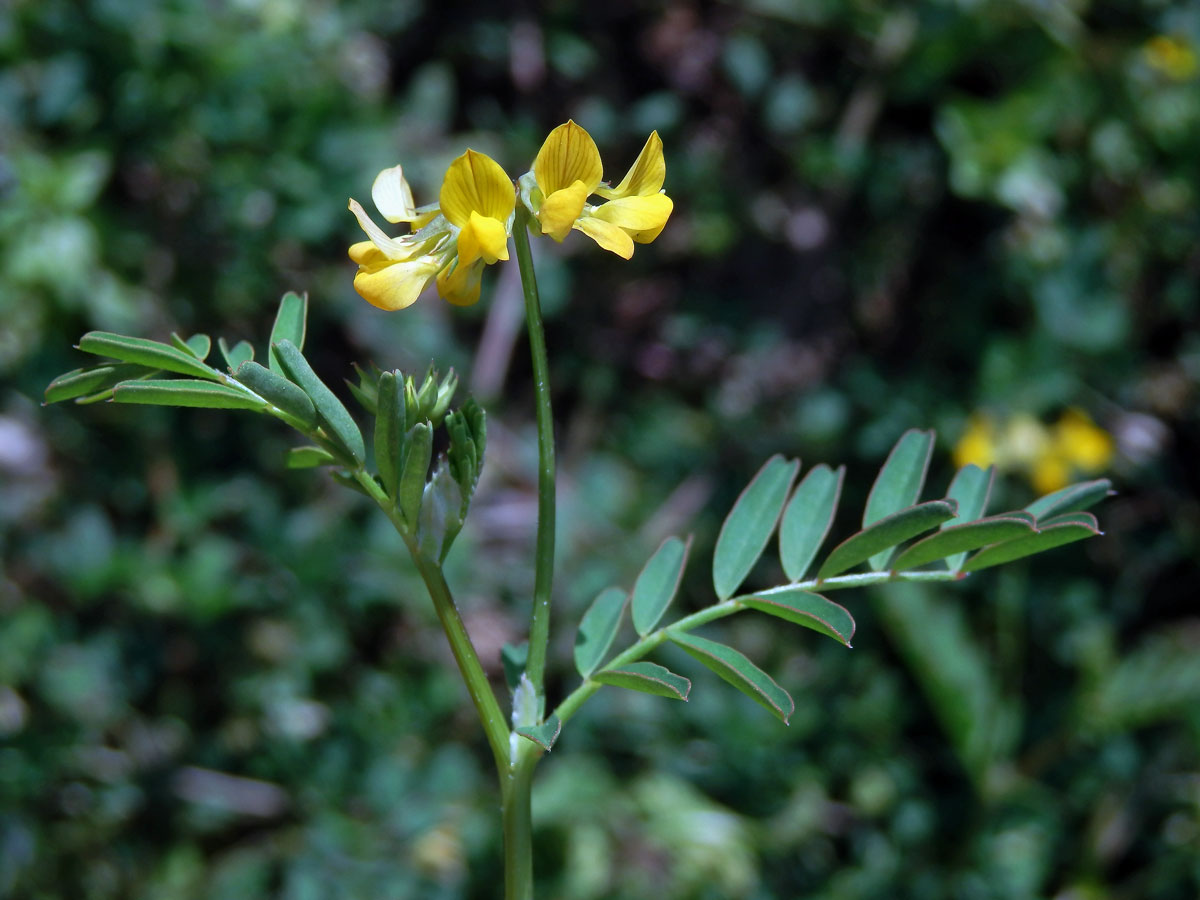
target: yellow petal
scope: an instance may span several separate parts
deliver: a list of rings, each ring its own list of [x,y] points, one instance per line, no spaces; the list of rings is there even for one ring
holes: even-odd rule
[[[379,228],[356,200],[350,199],[348,208],[355,216],[360,226],[379,250],[390,259],[397,260],[408,259],[421,252],[421,245],[408,240],[391,238]]]
[[[469,265],[479,259],[489,264],[508,259],[507,242],[508,235],[504,224],[496,219],[483,216],[473,211],[468,222],[464,225],[459,234],[457,246],[460,265]]]
[[[544,195],[548,196],[582,181],[589,194],[595,191],[603,176],[602,164],[596,144],[586,130],[569,120],[551,132],[537,155],[533,167],[536,182]]]
[[[451,163],[443,182],[439,199],[442,212],[450,223],[460,228],[468,223],[473,212],[504,222],[512,215],[515,205],[515,189],[512,181],[498,164],[487,155],[468,150]]]
[[[1086,414],[1076,409],[1070,409],[1062,415],[1055,427],[1055,445],[1058,452],[1073,465],[1086,472],[1096,472],[1106,468],[1114,454],[1114,441],[1108,433],[1094,424]]]
[[[954,447],[953,456],[955,465],[960,468],[969,464],[985,468],[994,463],[996,454],[996,438],[994,426],[990,418],[976,414],[971,416],[967,429]]]
[[[665,178],[665,163],[662,144],[657,131],[653,131],[650,135],[633,165],[619,184],[614,188],[598,187],[595,192],[599,195],[611,199],[615,199],[627,196],[645,196],[658,193],[662,188]]]
[[[412,261],[386,261],[380,265],[361,266],[354,279],[355,290],[372,305],[385,310],[396,310],[406,308],[415,302],[440,265],[438,258],[425,256]]]
[[[538,210],[537,216],[541,224],[543,234],[547,234],[559,242],[563,240],[582,213],[589,191],[588,185],[581,181],[576,181],[572,185],[547,196]]]
[[[387,261],[386,257],[371,240],[354,243],[347,251],[352,261],[361,265],[375,265]]]
[[[443,269],[437,275],[437,288],[440,295],[451,304],[462,306],[473,305],[479,300],[481,289],[481,276],[484,266],[481,260],[469,265],[463,264],[460,258]]]
[[[630,259],[634,251],[633,241],[629,234],[617,226],[592,216],[585,216],[576,222],[574,227],[590,237],[602,248],[610,251],[626,259]]]
[[[1033,463],[1030,476],[1033,487],[1040,496],[1059,490],[1069,484],[1070,476],[1069,467],[1063,459],[1053,454],[1047,454],[1042,456]]]
[[[372,199],[381,214],[391,223],[410,222],[418,218],[411,189],[403,175],[401,165],[382,170],[377,176],[372,187]]]
[[[649,196],[632,196],[603,203],[591,215],[616,225],[632,234],[651,231],[658,232],[663,228],[673,209],[673,202],[665,194],[653,194]]]

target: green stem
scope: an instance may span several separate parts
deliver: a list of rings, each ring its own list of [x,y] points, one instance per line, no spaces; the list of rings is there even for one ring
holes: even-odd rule
[[[507,775],[502,778],[502,808],[505,866],[505,900],[532,900],[533,892],[531,791],[534,771],[541,756],[541,750],[530,741],[519,738],[516,756]]]
[[[555,454],[548,359],[535,274],[527,231],[533,219],[523,205],[518,204],[513,232],[516,254],[522,282],[533,369],[538,437],[538,516],[535,563],[535,580],[526,672],[540,703],[544,697],[544,672],[549,633],[551,594],[553,576],[555,531]]]
[[[500,778],[504,780],[509,772],[509,731],[506,721],[457,608],[439,563],[419,553],[395,507],[378,484],[363,468],[353,473],[357,482],[379,505],[403,539],[424,581],[445,634],[492,751]]]
[[[707,607],[668,625],[650,632],[611,660],[604,669],[618,668],[640,659],[662,644],[668,637],[668,631],[687,632],[709,622],[732,615],[749,608],[743,601],[750,597],[768,597],[773,594],[801,590],[817,590],[826,591],[883,584],[896,581],[919,582],[941,582],[962,580],[965,574],[951,571],[924,571],[902,572],[886,571],[846,575],[823,579],[813,579],[734,597]],[[602,685],[590,679],[586,680],[562,701],[553,712],[564,725]]]

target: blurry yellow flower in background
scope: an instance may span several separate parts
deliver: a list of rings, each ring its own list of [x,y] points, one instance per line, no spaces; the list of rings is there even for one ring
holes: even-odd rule
[[[1001,423],[985,413],[970,416],[967,428],[954,448],[954,462],[959,467],[972,463],[984,467],[994,464],[999,471],[1023,471],[1040,495],[1063,488],[1078,476],[1098,474],[1108,466],[1114,454],[1114,441],[1108,433],[1094,424],[1086,414],[1075,408],[1063,413],[1054,425],[1047,427],[1028,414],[1019,414]]]
[[[661,138],[653,131],[633,165],[616,188],[603,184],[603,166],[596,144],[586,130],[571,120],[551,131],[537,156],[530,174],[522,178],[522,194],[545,234],[561,242],[572,229],[581,231],[603,248],[627,259],[633,255],[635,243],[650,243],[662,231],[673,209],[673,202],[661,191],[666,174]],[[594,194],[608,201],[591,205],[587,200]]]
[[[1143,54],[1149,66],[1172,80],[1185,81],[1195,76],[1200,69],[1200,61],[1197,57],[1196,49],[1184,38],[1165,35],[1157,35],[1149,40],[1143,47]]]
[[[392,239],[375,223],[359,203],[351,198],[349,208],[370,240],[351,245],[348,255],[360,266],[353,282],[357,292],[373,305],[386,310],[402,309],[414,303],[431,279],[436,276],[439,295],[455,305],[471,305],[479,300],[482,267],[508,258],[507,245],[515,204],[515,187],[496,161],[469,149],[452,163],[444,178],[438,204],[415,208],[412,193],[399,165],[378,174],[371,195],[381,214],[391,223],[408,222],[412,233]]]

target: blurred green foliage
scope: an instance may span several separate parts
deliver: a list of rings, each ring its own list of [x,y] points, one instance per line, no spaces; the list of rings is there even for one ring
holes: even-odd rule
[[[605,690],[561,737],[534,799],[545,894],[578,898],[1194,898],[1200,891],[1200,622],[1196,615],[1200,234],[1200,3],[814,2],[547,5],[536,15],[486,4],[296,0],[14,0],[0,8],[0,689],[0,898],[492,897],[500,858],[487,755],[422,593],[383,520],[333,483],[281,469],[287,435],[248,416],[100,407],[36,409],[45,382],[81,361],[69,346],[86,329],[264,334],[284,289],[312,294],[311,358],[325,377],[349,376],[351,359],[410,370],[455,364],[490,411],[489,462],[474,512],[448,564],[473,635],[499,678],[499,646],[524,627],[534,506],[532,424],[515,271],[488,272],[484,303],[460,313],[429,297],[404,314],[380,314],[353,296],[344,248],[358,236],[343,199],[366,196],[376,171],[402,160],[422,203],[433,197],[447,161],[471,145],[520,173],[549,129],[572,115],[589,129],[618,177],[652,128],[663,134],[676,213],[661,239],[624,265],[578,240],[539,248],[562,449],[559,603],[551,691],[570,689],[571,625],[601,586],[629,581],[663,535],[694,530],[701,561],[738,489],[772,451],[850,465],[845,510],[854,510],[889,445],[906,426],[937,426],[943,438],[931,482],[949,481],[948,450],[974,410],[1052,415],[1078,405],[1115,436],[1119,497],[1100,510],[1106,538],[947,590],[891,589],[852,600],[860,628],[854,652],[761,622],[732,622],[739,644],[797,698],[790,728],[674,655],[696,684],[688,707]],[[682,603],[708,602],[704,565],[690,567]],[[994,507],[1024,503],[1029,489],[1011,480]]]

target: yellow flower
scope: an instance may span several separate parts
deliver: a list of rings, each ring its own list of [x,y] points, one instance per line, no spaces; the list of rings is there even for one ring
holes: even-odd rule
[[[1097,474],[1107,467],[1114,453],[1114,444],[1110,434],[1095,426],[1083,411],[1072,409],[1065,412],[1053,426],[1048,428],[1028,414],[1016,415],[1000,426],[988,415],[972,414],[965,431],[954,448],[954,462],[960,467],[970,463],[983,467],[994,464],[999,470],[1024,471],[1038,493],[1049,493],[1066,486],[1079,474]]]
[[[674,205],[662,190],[666,169],[661,140],[656,132],[652,132],[637,159],[624,178],[615,188],[603,183],[603,166],[596,144],[586,130],[571,120],[551,132],[537,155],[531,174],[522,179],[522,195],[541,225],[542,232],[561,242],[572,229],[579,230],[597,242],[599,246],[627,259],[633,255],[634,243],[650,243],[663,230]],[[590,205],[587,200],[595,194],[608,201]]]
[[[1068,409],[1054,426],[1054,439],[1057,450],[1069,464],[1082,472],[1089,474],[1100,472],[1108,466],[1114,454],[1114,441],[1108,433],[1094,424],[1085,413],[1077,409]]]
[[[389,237],[372,220],[359,203],[351,198],[349,206],[369,240],[351,245],[348,255],[360,266],[354,280],[355,289],[371,304],[386,310],[402,309],[412,304],[435,275],[439,294],[455,305],[471,305],[479,300],[481,275],[484,265],[508,258],[507,244],[515,203],[514,185],[495,160],[469,149],[452,163],[444,178],[438,205],[415,208],[411,191],[399,166],[382,171],[373,184],[372,198],[388,222],[409,222],[412,233],[396,238]]]
[[[1157,35],[1149,40],[1143,47],[1144,57],[1150,66],[1172,80],[1185,81],[1195,76],[1200,68],[1200,61],[1195,50],[1185,38],[1165,35]]]

